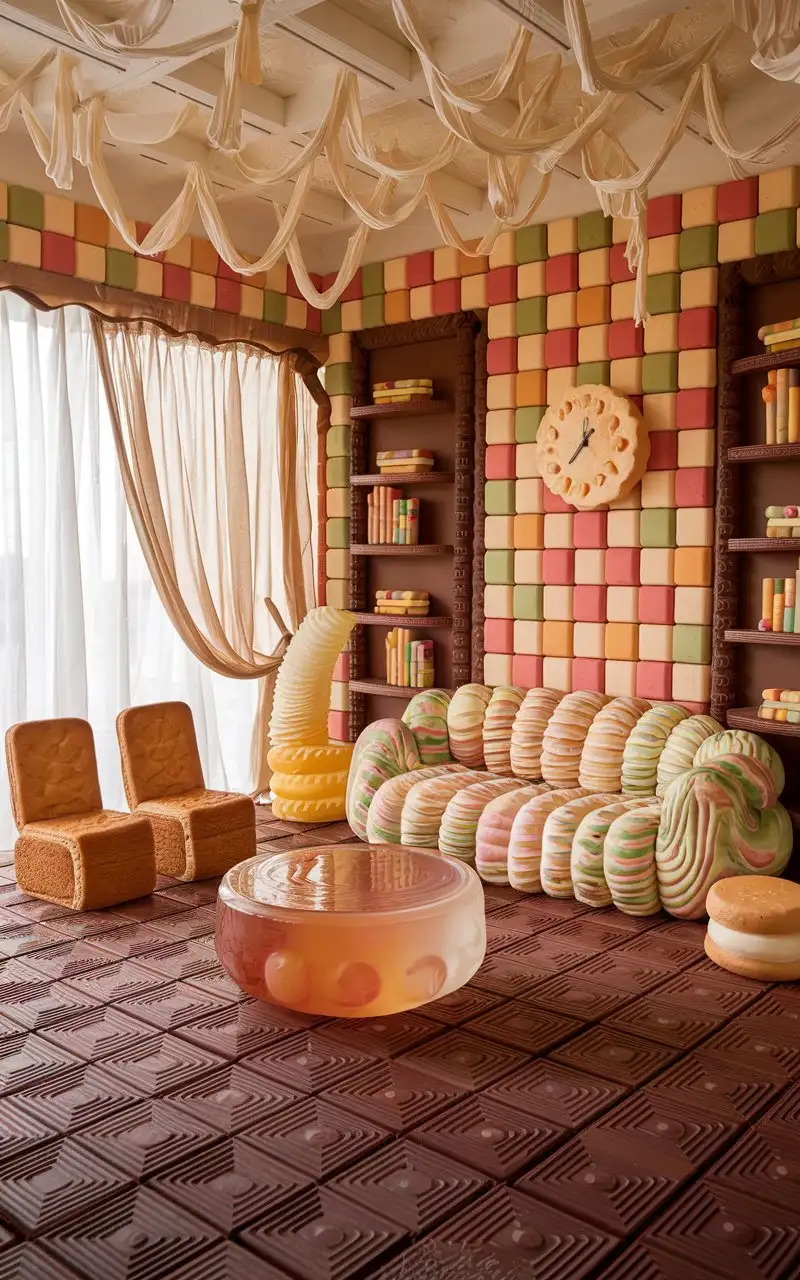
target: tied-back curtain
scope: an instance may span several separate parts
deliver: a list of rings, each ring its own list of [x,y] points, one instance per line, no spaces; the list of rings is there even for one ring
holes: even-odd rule
[[[150,322],[119,323],[91,317],[125,495],[147,565],[166,612],[189,651],[213,672],[229,677],[262,681],[252,736],[251,767],[253,789],[258,793],[268,788],[267,735],[275,676],[289,637],[276,623],[275,609],[293,632],[314,602],[315,567],[308,476],[315,473],[316,411],[288,353],[277,357],[239,342],[213,347],[195,337],[169,335]]]

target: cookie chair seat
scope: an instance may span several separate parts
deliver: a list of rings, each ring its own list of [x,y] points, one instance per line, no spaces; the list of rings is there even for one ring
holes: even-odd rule
[[[184,702],[170,702],[130,708],[120,713],[116,721],[125,790],[131,811],[148,817],[154,830],[156,863],[159,873],[187,881],[218,877],[255,852],[255,806],[250,796],[206,789],[190,709]]]
[[[6,754],[13,815],[19,834],[15,847],[15,868],[19,889],[35,897],[80,911],[109,907],[153,893],[156,877],[153,829],[145,817],[103,809],[91,726],[81,719],[55,719],[17,724],[6,732]]]

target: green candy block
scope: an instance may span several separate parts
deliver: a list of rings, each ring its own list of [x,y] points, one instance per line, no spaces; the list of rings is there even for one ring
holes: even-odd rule
[[[328,458],[326,465],[326,484],[328,489],[349,487],[350,478],[350,465],[349,456],[340,455]]]
[[[517,620],[543,621],[543,586],[539,584],[533,585],[515,585],[513,593],[513,617]]]
[[[600,209],[578,216],[578,251],[587,251],[612,245],[612,219],[604,215]]]
[[[348,518],[337,517],[328,519],[326,523],[326,547],[334,549],[342,549],[350,546],[350,522]]]
[[[350,429],[349,425],[338,424],[330,427],[327,432],[326,439],[326,454],[327,458],[338,457],[350,458]]]
[[[547,329],[547,299],[544,295],[518,300],[516,306],[516,329],[517,335],[536,334],[545,333]]]
[[[678,392],[678,352],[659,352],[645,355],[642,360],[642,388],[644,394]]]
[[[485,583],[492,585],[514,585],[514,550],[491,549],[485,553]]]
[[[516,254],[516,260],[518,264],[529,262],[547,260],[547,227],[544,223],[523,228],[517,232],[515,244]]]
[[[106,284],[115,287],[128,290],[135,290],[136,284],[136,261],[133,254],[125,251],[110,248],[106,248]]]
[[[673,628],[673,661],[677,663],[708,665],[711,660],[711,628],[707,626],[678,624]]]
[[[677,313],[680,308],[680,272],[671,272],[647,277],[646,295],[647,309],[650,314]]]
[[[336,303],[334,306],[321,312],[322,332],[328,336],[342,332],[341,311],[341,303]]]
[[[327,365],[324,374],[324,381],[326,390],[330,396],[339,395],[352,395],[352,387],[351,367],[349,363],[342,363]]]
[[[760,255],[797,248],[796,213],[794,209],[784,209],[758,215],[755,221],[755,254]]]
[[[287,300],[286,295],[268,289],[264,291],[263,318],[266,322],[282,325],[286,323],[287,307]]]
[[[485,511],[487,515],[502,515],[515,514],[515,480],[490,480],[485,483]]]
[[[8,222],[38,230],[42,230],[44,225],[44,198],[41,193],[19,185],[11,184],[8,188],[7,196]]]
[[[362,265],[362,292],[365,298],[374,295],[382,294],[384,290],[384,264],[379,262]]]
[[[679,266],[682,271],[718,265],[718,229],[716,225],[685,229],[680,233],[679,248]]]
[[[526,406],[515,409],[515,441],[519,444],[536,442],[539,426],[545,411],[546,406]]]
[[[640,543],[643,548],[674,548],[676,544],[676,510],[671,508],[651,508],[641,510],[640,523]]]
[[[610,361],[597,361],[579,364],[577,370],[577,385],[590,384],[598,384],[606,386],[610,385]]]
[[[366,329],[374,327],[381,327],[384,323],[384,299],[385,295],[381,292],[365,297],[362,302],[362,328]]]

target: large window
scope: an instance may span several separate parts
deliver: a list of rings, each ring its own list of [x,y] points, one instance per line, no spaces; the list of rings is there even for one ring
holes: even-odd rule
[[[0,728],[22,720],[67,716],[87,717],[94,729],[105,806],[125,808],[114,723],[117,713],[128,705],[170,699],[182,699],[191,705],[208,785],[248,790],[251,733],[258,694],[258,681],[229,679],[212,672],[191,654],[171,624],[152,581],[129,516],[88,314],[75,306],[44,314],[13,293],[0,293]],[[270,595],[285,618],[287,613],[281,566],[282,534],[277,478],[274,359],[238,351],[245,447],[251,486],[250,510],[240,514],[257,524],[253,570],[255,599]],[[227,496],[218,489],[215,450],[225,446],[224,420],[208,423],[217,401],[211,392],[221,352],[191,341],[181,366],[179,393],[190,407],[191,439],[182,438],[182,466],[196,467],[208,511],[187,504],[187,518],[213,526],[215,503],[221,511]],[[4,770],[0,793],[0,847],[9,849],[15,836]],[[315,433],[304,431],[301,452],[310,488],[316,474]],[[277,631],[265,611],[257,619],[257,638],[266,653],[276,644]],[[228,538],[220,536],[214,553],[223,559],[230,551]],[[297,378],[298,396],[308,396]]]

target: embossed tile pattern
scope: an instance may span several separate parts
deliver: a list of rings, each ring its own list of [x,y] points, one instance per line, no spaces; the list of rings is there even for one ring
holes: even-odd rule
[[[770,988],[720,971],[703,954],[703,926],[660,916],[640,919],[487,885],[488,955],[469,986],[418,1010],[380,1019],[324,1019],[266,1006],[240,991],[217,962],[213,939],[216,881],[184,885],[162,878],[153,897],[82,917],[48,908],[18,892],[6,867],[0,894],[0,1127],[3,1145],[0,1208],[0,1280],[493,1280],[739,1280],[779,1280],[800,1275],[800,983]],[[258,811],[259,843],[297,849],[311,841],[304,830]],[[330,844],[352,838],[344,823],[313,831]]]

